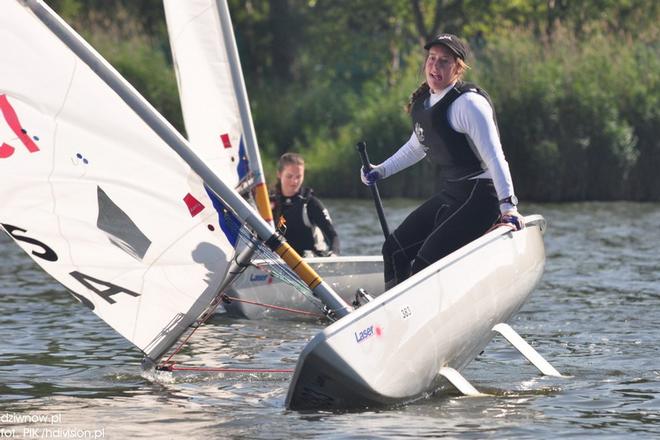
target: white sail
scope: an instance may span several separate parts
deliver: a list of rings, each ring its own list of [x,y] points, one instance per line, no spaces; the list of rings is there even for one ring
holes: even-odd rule
[[[236,139],[245,139],[240,145],[248,154],[237,154],[242,159],[247,156],[257,206],[264,220],[273,220],[264,179],[259,150],[253,125],[232,24],[226,0],[163,0],[169,36],[179,88],[179,94],[187,132],[193,148],[214,168],[235,172],[237,161],[232,149],[237,145]],[[262,304],[274,305],[305,313],[319,311],[317,302],[304,300],[296,289],[284,283],[273,282],[273,278],[252,265],[233,288],[230,295],[246,302],[235,301],[225,305],[224,310],[234,316],[256,319],[268,316],[301,320],[305,315],[287,311],[280,313]],[[382,276],[382,257],[338,257],[306,260],[309,264],[333,285],[346,302],[354,301],[357,288],[364,288],[374,297],[385,291]],[[223,157],[218,154],[218,138],[227,132],[231,141]],[[237,181],[244,180],[247,169],[242,161],[237,168],[243,171],[226,182],[234,186]],[[222,157],[227,161],[223,165]]]
[[[188,137],[196,152],[212,169],[217,171],[226,183],[233,187],[242,181],[249,181],[246,190],[258,186],[256,198],[259,210],[269,222],[272,218],[268,203],[264,176],[241,68],[226,0],[163,0],[165,14],[178,84],[183,116]]]
[[[232,83],[227,78],[231,78],[229,62],[226,53],[220,43],[223,37],[219,31],[220,26],[210,24],[219,20],[215,9],[211,8],[208,1],[164,1],[171,46],[178,48],[172,50],[175,69],[177,77],[184,120],[189,141],[195,146],[196,151],[212,169],[216,170],[229,185],[235,186],[238,182],[239,146],[242,141],[242,128],[236,99]],[[209,59],[209,54],[215,54],[215,59]]]
[[[0,224],[35,261],[113,328],[152,358],[160,356],[209,304],[224,276],[233,247],[220,229],[219,218],[201,180],[181,158],[84,62],[62,41],[72,37],[76,44],[89,48],[75,33],[57,37],[29,8],[38,8],[61,26],[67,26],[40,2],[30,1],[28,9],[22,2],[4,0],[0,12],[0,170]],[[112,68],[99,58],[99,70]]]

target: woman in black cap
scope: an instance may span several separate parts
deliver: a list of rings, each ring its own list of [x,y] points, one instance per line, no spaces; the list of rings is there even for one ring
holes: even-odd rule
[[[407,108],[412,117],[413,133],[407,142],[393,155],[380,165],[374,166],[368,173],[362,168],[361,177],[363,182],[368,185],[394,174],[416,163],[428,155],[438,166],[441,191],[412,212],[386,240],[383,249],[386,288],[390,288],[443,257],[481,236],[498,220],[511,223],[518,229],[524,227],[522,216],[517,211],[517,202],[508,165],[502,150],[493,107],[488,95],[477,86],[462,81],[463,74],[468,67],[465,61],[468,51],[466,46],[456,35],[440,34],[426,44],[425,81],[411,96]]]

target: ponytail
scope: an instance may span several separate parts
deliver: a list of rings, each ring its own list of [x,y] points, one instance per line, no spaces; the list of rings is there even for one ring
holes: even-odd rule
[[[407,104],[405,107],[405,112],[410,113],[413,105],[416,100],[423,94],[428,92],[431,89],[425,80],[410,96]]]

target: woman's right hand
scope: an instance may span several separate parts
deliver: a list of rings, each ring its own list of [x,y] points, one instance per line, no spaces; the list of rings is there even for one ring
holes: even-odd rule
[[[364,184],[368,186],[374,185],[377,181],[384,178],[383,173],[379,166],[375,166],[370,164],[371,170],[367,171],[363,166],[361,169],[361,174],[360,172],[361,179]]]
[[[501,223],[508,223],[514,226],[516,230],[522,230],[525,226],[524,217],[515,209],[502,213],[501,218]]]

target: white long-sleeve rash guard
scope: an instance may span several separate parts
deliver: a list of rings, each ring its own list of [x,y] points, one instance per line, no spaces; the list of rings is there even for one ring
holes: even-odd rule
[[[514,191],[512,180],[508,163],[504,155],[494,118],[493,110],[485,97],[477,93],[463,93],[449,106],[448,115],[450,124],[454,130],[467,135],[485,167],[485,172],[473,178],[492,178],[499,200],[504,199],[513,195]],[[418,162],[426,156],[427,147],[421,144],[414,131],[408,141],[404,144],[390,157],[376,168],[383,174],[383,178],[388,177]],[[451,85],[439,93],[433,93],[425,104],[427,108],[436,104],[455,85]],[[516,208],[506,202],[500,206],[501,212],[506,212]]]

